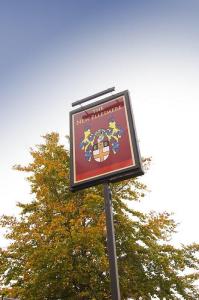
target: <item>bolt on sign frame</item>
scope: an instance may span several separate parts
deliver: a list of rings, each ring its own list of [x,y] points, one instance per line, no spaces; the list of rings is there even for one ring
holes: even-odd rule
[[[70,147],[71,162],[70,169],[70,188],[72,192],[105,182],[115,182],[144,174],[142,167],[135,127],[130,101],[130,98],[128,90],[112,95],[96,102],[74,110],[70,112],[70,136],[71,140]]]

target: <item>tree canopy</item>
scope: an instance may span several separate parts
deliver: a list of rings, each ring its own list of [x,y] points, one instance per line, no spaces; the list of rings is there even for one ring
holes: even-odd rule
[[[6,237],[11,241],[7,249],[0,249],[0,282],[6,293],[22,300],[58,300],[71,299],[100,300],[111,299],[109,271],[106,243],[106,233],[103,192],[101,186],[94,187],[75,193],[69,192],[69,151],[59,143],[59,137],[57,133],[52,133],[44,136],[44,143],[31,150],[32,162],[27,166],[16,165],[15,170],[27,172],[33,196],[33,201],[26,203],[17,203],[21,210],[19,217],[7,216],[1,216],[0,225],[7,229]],[[199,292],[195,283],[199,276],[198,244],[186,245],[175,247],[170,241],[172,235],[176,229],[176,224],[171,215],[166,212],[160,213],[143,213],[129,208],[129,202],[138,200],[144,195],[146,187],[137,178],[116,183],[111,186],[113,202],[117,252],[121,294],[121,299],[147,300],[152,299],[185,299],[194,300],[199,299]]]

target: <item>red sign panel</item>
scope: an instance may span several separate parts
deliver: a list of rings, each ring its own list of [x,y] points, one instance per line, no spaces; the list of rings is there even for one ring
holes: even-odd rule
[[[71,188],[74,189],[78,186],[81,188],[90,186],[99,182],[97,181],[107,180],[117,173],[125,175],[125,171],[139,168],[138,167],[138,154],[135,140],[135,136],[132,125],[132,117],[126,91],[117,95],[113,96],[91,105],[72,112],[71,113],[71,133],[72,137],[71,158]]]

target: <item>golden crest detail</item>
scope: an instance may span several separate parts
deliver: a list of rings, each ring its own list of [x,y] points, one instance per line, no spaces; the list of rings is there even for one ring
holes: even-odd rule
[[[108,158],[111,153],[115,154],[119,151],[120,147],[119,141],[121,138],[124,132],[124,130],[118,125],[114,119],[110,119],[108,124],[108,128],[104,129],[102,128],[93,133],[92,132],[90,127],[86,127],[84,130],[84,136],[81,140],[80,143],[80,147],[85,153],[85,158],[89,163],[92,159],[92,158],[96,161],[100,163],[108,159]]]

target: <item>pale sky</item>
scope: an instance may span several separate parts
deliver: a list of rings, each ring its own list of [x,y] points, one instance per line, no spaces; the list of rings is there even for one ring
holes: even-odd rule
[[[0,117],[1,123],[0,138],[1,142],[0,155],[0,188],[1,214],[18,214],[17,201],[27,202],[33,198],[24,175],[12,170],[12,166],[19,163],[24,164],[30,162],[29,148],[42,142],[41,135],[54,131],[60,133],[61,141],[67,145],[64,136],[69,133],[69,121],[68,116],[72,102],[115,85],[117,93],[128,88],[130,92],[140,146],[141,156],[152,156],[152,164],[149,172],[140,179],[147,184],[150,191],[140,204],[134,204],[136,209],[174,212],[175,221],[180,222],[179,231],[174,240],[179,243],[199,242],[198,193],[199,145],[197,131],[199,127],[199,56],[199,2],[195,0],[108,1],[86,0],[82,1],[20,0],[0,0]]]

